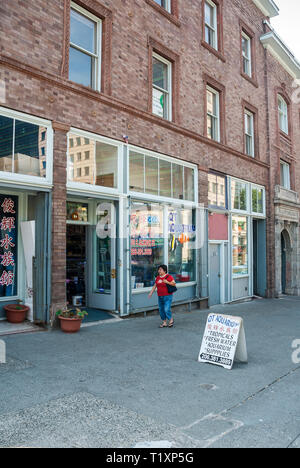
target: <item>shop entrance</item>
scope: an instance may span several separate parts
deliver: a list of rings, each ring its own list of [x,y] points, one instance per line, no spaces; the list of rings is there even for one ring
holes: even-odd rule
[[[67,247],[66,251],[67,279],[67,300],[70,306],[77,306],[86,308],[89,314],[93,315],[93,311],[88,309],[94,309],[100,311],[116,311],[116,239],[112,232],[111,226],[114,225],[114,204],[109,202],[95,204],[92,202],[89,204],[90,220],[86,222],[72,222],[67,224]],[[96,215],[94,220],[92,214]]]

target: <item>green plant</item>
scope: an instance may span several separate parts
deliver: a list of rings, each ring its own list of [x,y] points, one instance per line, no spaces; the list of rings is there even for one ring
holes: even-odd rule
[[[80,309],[81,308],[72,309],[68,309],[67,307],[63,309],[59,309],[56,313],[57,318],[58,317],[60,316],[64,318],[85,319],[83,318],[89,314],[85,311]]]

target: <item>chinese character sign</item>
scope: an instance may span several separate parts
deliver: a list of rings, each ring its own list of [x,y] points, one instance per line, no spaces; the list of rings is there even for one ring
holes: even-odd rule
[[[17,242],[18,224],[17,220],[18,204],[18,198],[14,196],[8,196],[0,195],[0,297],[9,297],[17,295]]]

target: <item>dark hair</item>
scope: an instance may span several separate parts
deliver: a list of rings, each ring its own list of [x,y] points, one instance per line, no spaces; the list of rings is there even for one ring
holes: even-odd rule
[[[168,273],[168,267],[165,265],[159,265],[158,270],[161,268],[166,272],[164,273]]]

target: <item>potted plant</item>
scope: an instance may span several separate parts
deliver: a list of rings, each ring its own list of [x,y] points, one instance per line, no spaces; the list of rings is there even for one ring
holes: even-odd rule
[[[18,303],[13,304],[9,304],[4,306],[4,309],[6,313],[7,321],[11,323],[21,323],[25,321],[27,314],[29,310],[29,306],[23,305],[21,300],[20,300],[16,302]]]
[[[73,309],[69,309],[66,307],[65,309],[61,309],[57,311],[56,316],[59,318],[61,326],[61,330],[66,333],[77,333],[80,329],[83,318],[88,315],[86,311],[82,310],[79,308]]]

